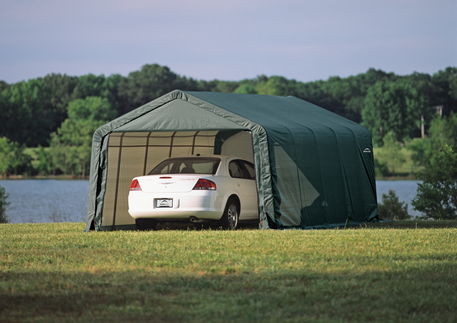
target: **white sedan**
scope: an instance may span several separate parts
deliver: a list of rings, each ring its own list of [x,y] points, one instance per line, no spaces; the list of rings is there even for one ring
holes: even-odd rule
[[[129,214],[135,219],[138,230],[154,229],[158,222],[188,221],[194,223],[209,223],[219,221],[218,224],[227,229],[236,229],[240,220],[258,220],[258,204],[254,164],[242,158],[231,156],[211,155],[213,156],[193,156],[170,158],[158,164],[148,175],[136,177],[132,180],[128,199],[129,207]]]

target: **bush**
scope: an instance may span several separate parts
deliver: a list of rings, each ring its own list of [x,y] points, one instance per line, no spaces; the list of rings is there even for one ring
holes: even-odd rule
[[[442,151],[435,153],[428,168],[417,176],[424,181],[418,184],[417,194],[412,203],[414,209],[424,213],[424,217],[437,220],[457,220],[457,155],[450,146],[444,145]]]
[[[0,186],[0,223],[7,223],[8,221],[7,217],[6,216],[6,207],[11,203],[7,201],[7,199],[9,195],[5,190],[4,188]]]
[[[406,220],[412,218],[408,213],[408,205],[404,202],[400,202],[395,190],[389,190],[388,194],[382,194],[382,203],[378,205],[378,210],[380,218],[387,220]]]

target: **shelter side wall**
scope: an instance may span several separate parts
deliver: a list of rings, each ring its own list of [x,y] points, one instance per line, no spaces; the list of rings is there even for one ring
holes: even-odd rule
[[[275,210],[278,227],[298,227],[302,228],[333,227],[348,224],[368,222],[377,217],[376,202],[376,192],[373,186],[374,180],[373,162],[367,152],[372,150],[370,134],[356,134],[349,128],[341,127],[335,131],[335,127],[327,127],[323,126],[312,129],[307,127],[296,127],[292,124],[280,130],[268,130],[269,144],[271,155],[272,179],[275,192]]]

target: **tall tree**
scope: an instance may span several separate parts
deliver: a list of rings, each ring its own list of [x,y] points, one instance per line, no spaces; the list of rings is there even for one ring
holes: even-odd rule
[[[24,153],[25,145],[21,145],[17,142],[11,141],[5,137],[0,137],[0,175],[7,177],[7,176],[12,175],[17,175],[25,173],[31,169],[31,157]]]
[[[438,92],[438,100],[437,104],[442,107],[443,115],[448,115],[452,112],[457,113],[457,67],[447,67],[446,69],[438,72],[433,75],[431,81],[437,86]]]
[[[144,65],[140,71],[131,72],[126,79],[123,79],[119,86],[119,92],[127,106],[125,110],[129,111],[173,90],[176,89],[176,82],[178,79],[178,75],[174,73],[167,67],[156,64]]]
[[[445,144],[456,150],[457,150],[457,113],[451,112],[450,117],[436,115],[432,121],[429,130],[429,134],[424,139],[413,141],[408,147],[412,152],[411,159],[417,164],[422,166],[429,167],[434,154],[440,150]]]
[[[69,103],[78,97],[74,92],[78,82],[78,78],[74,76],[68,76],[64,74],[49,74],[40,80],[42,80],[50,92],[50,118],[51,126],[49,130],[49,134],[56,131],[60,125],[67,117],[67,113],[66,109]]]
[[[245,83],[243,84],[242,84],[235,89],[234,93],[247,94],[258,94],[257,90],[251,84]]]
[[[3,125],[0,128],[0,136],[4,136],[21,144],[25,144],[30,147],[47,144],[48,137],[53,128],[53,111],[51,103],[51,92],[42,79],[32,79],[26,82],[22,82],[11,85],[3,90],[0,95],[0,101]]]
[[[408,94],[406,98],[409,112],[412,118],[411,120],[415,125],[415,130],[413,134],[414,137],[421,137],[429,127],[431,121],[436,114],[436,107],[439,103],[439,94],[438,89],[431,79],[431,75],[415,72],[413,74],[405,76],[398,80],[399,83],[403,84],[408,91]],[[423,134],[421,131],[421,127],[424,132]],[[422,128],[422,122],[424,127]]]
[[[267,81],[261,81],[256,84],[255,89],[258,94],[283,96],[295,95],[295,86],[296,80],[289,80],[283,77],[279,76],[273,76],[269,77]]]
[[[70,102],[68,109],[68,118],[64,121],[59,129],[52,135],[51,146],[51,152],[54,165],[66,174],[85,176],[89,166],[92,141],[92,137],[95,130],[104,124],[115,116],[116,112],[112,110],[107,99],[98,97],[88,97],[84,99],[80,99]]]
[[[118,115],[123,114],[126,112],[121,108],[126,105],[126,101],[119,94],[119,90],[122,82],[125,82],[126,78],[119,74],[114,74],[106,77],[102,74],[97,76],[93,74],[88,74],[79,77],[77,85],[74,90],[74,94],[73,95],[74,99],[85,99],[86,97],[93,96],[107,98],[111,106],[114,110],[118,111]]]
[[[396,140],[395,135],[393,131],[389,131],[383,139],[384,144],[382,152],[380,154],[381,159],[392,169],[393,176],[396,175],[395,171],[396,167],[404,163],[405,162],[404,155],[402,151],[400,143]]]
[[[408,83],[400,81],[390,82],[380,81],[370,88],[365,99],[365,106],[362,111],[363,125],[369,129],[372,134],[375,144],[382,145],[382,139],[389,131],[393,131],[397,141],[401,141],[406,138],[412,138],[420,129],[421,115],[431,116],[431,111],[427,101],[419,90],[415,88]]]

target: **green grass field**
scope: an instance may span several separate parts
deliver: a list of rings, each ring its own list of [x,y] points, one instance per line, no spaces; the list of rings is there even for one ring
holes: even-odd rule
[[[457,222],[412,221],[363,226],[356,229],[316,230],[311,231],[291,230],[278,231],[245,229],[232,232],[204,230],[163,230],[152,232],[121,231],[83,233],[84,223],[23,224],[0,224],[0,322],[428,322],[457,322]]]

